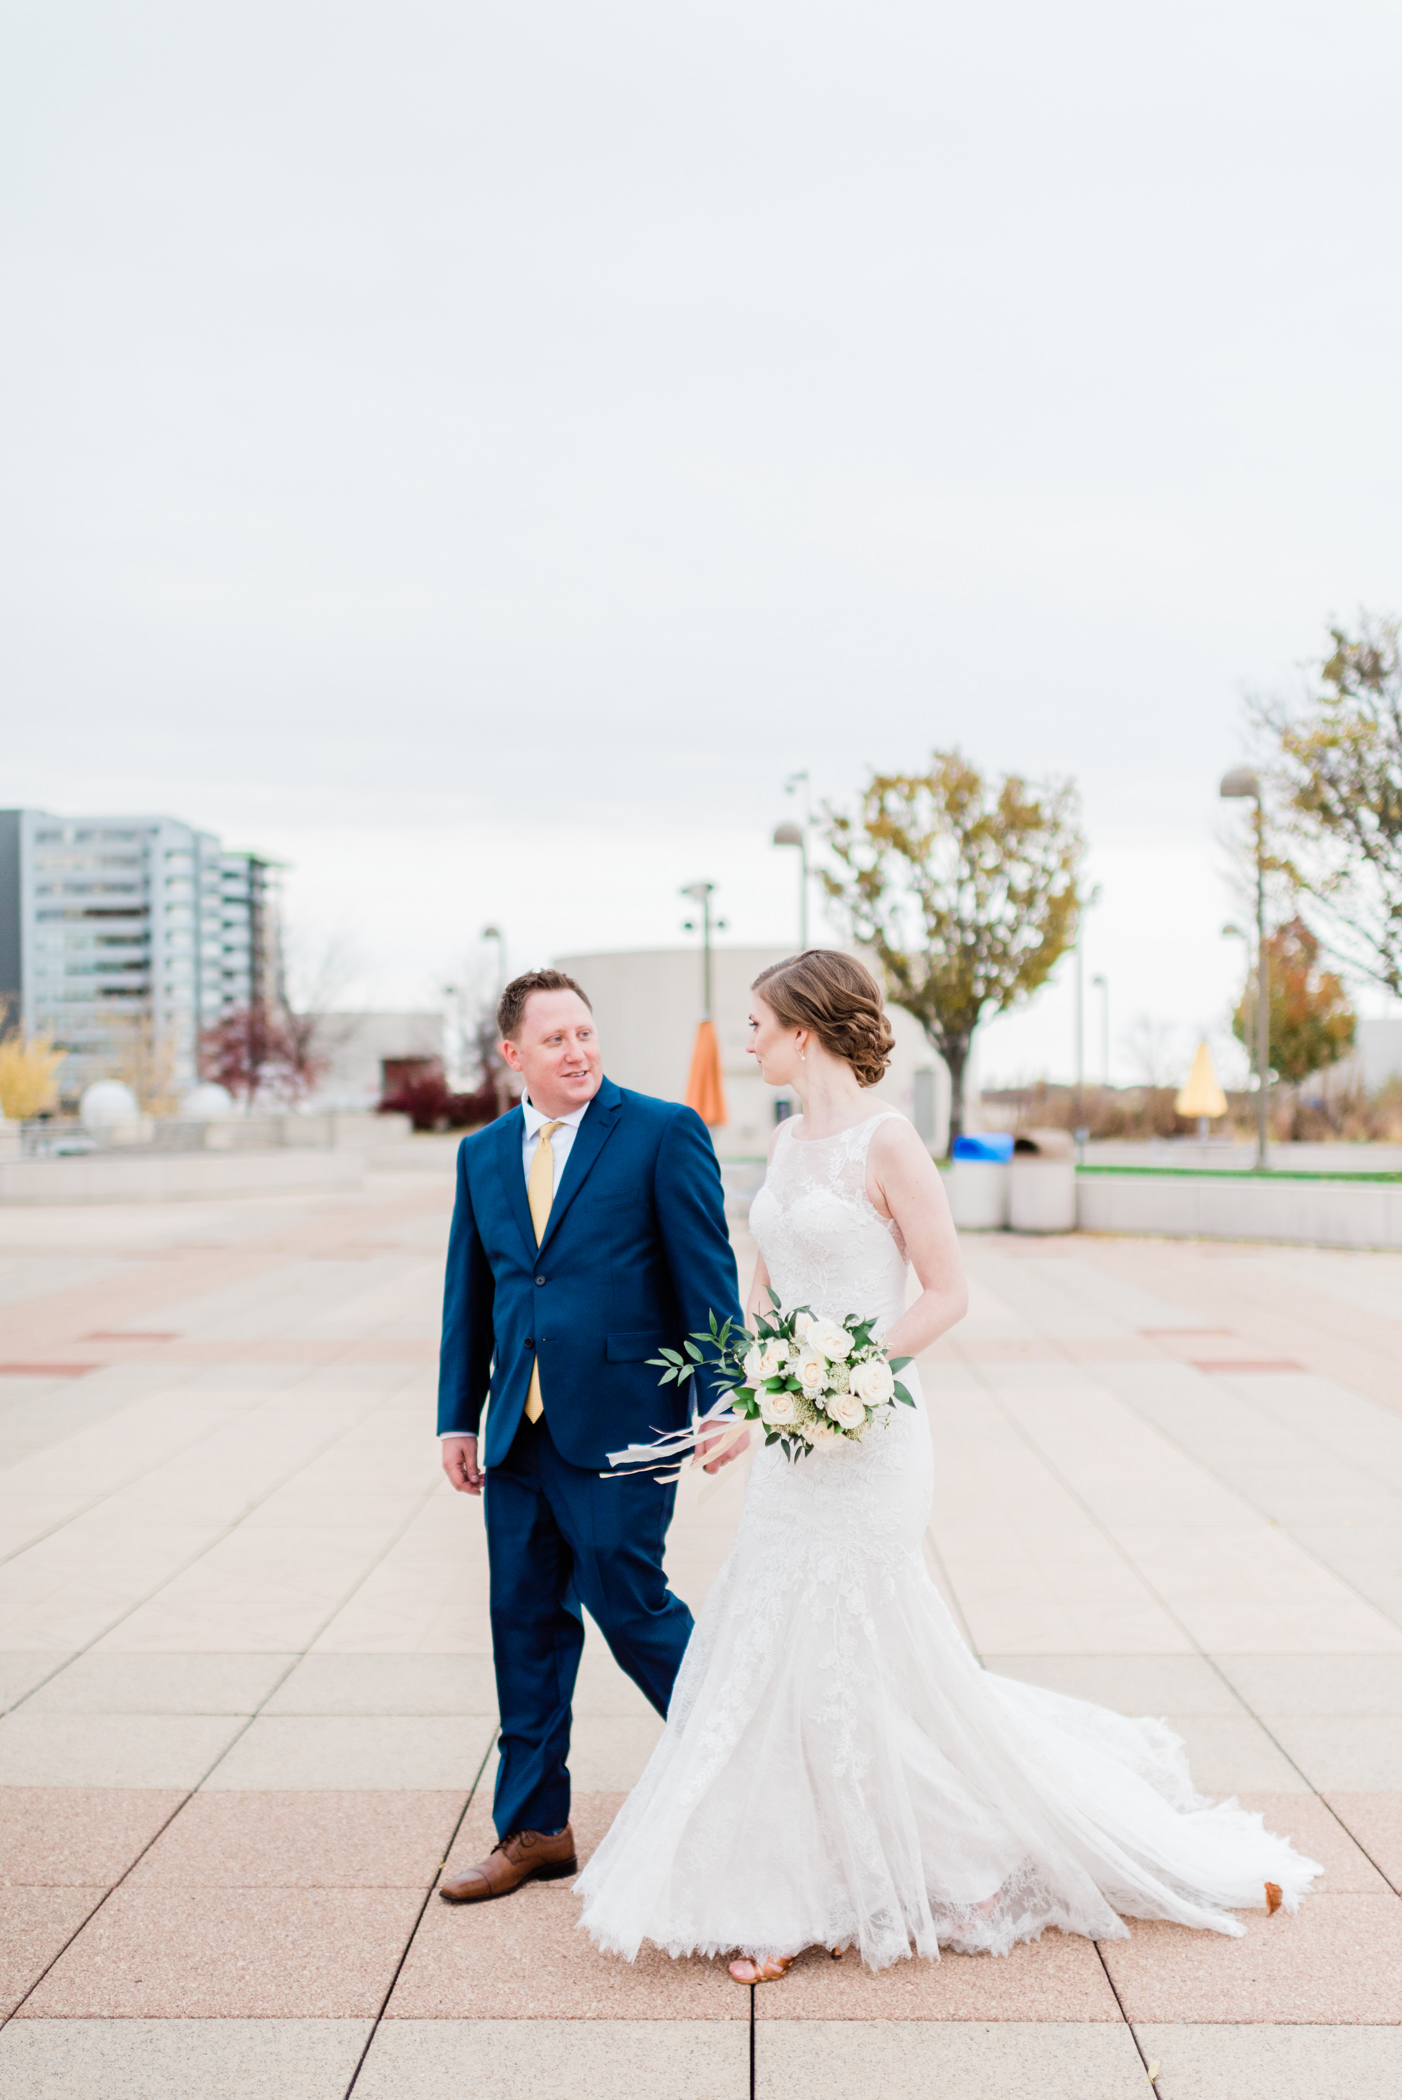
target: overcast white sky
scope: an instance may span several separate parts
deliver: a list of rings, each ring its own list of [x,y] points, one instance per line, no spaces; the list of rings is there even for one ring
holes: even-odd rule
[[[304,951],[348,934],[360,961],[348,998],[417,1005],[472,962],[484,920],[505,925],[512,957],[679,941],[678,883],[714,878],[736,941],[786,940],[795,929],[793,856],[767,845],[794,767],[832,798],[951,742],[988,767],[1078,778],[1103,897],[1087,931],[1086,969],[1109,977],[1116,1070],[1130,1077],[1122,1031],[1141,1013],[1188,1038],[1221,1023],[1236,973],[1215,781],[1241,751],[1241,688],[1290,686],[1335,616],[1402,603],[1402,439],[1398,411],[1401,12],[1386,0],[968,5],[806,0],[527,0],[527,4],[10,0],[0,78],[5,234],[3,654],[7,695],[1,799],[67,810],[164,809],[289,859],[288,899]],[[1064,985],[987,1034],[986,1076],[1070,1070],[1070,1005]],[[1100,1013],[1092,1006],[1087,1066],[1099,1076]]]

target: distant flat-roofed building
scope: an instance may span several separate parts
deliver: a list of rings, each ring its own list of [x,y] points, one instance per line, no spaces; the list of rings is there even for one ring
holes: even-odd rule
[[[583,986],[596,1014],[606,1073],[620,1085],[666,1099],[684,1099],[702,996],[701,959],[695,948],[606,952],[555,957],[555,962]],[[791,948],[718,946],[713,952],[713,1016],[719,1043],[728,1120],[712,1133],[721,1161],[763,1160],[778,1117],[795,1107],[791,1090],[768,1087],[747,1051],[751,983],[762,970],[794,953]],[[895,1038],[890,1068],[871,1099],[903,1111],[932,1150],[943,1154],[948,1136],[949,1088],[947,1071],[910,1014],[891,1006],[887,1011]]]
[[[257,854],[226,852],[215,835],[167,816],[60,816],[34,809],[0,810],[0,992],[9,1024],[51,1038],[68,1053],[59,1078],[65,1098],[73,1098],[90,1081],[131,1065],[160,1072],[164,1086],[177,1091],[195,1082],[199,1033],[234,1009],[276,995],[280,965],[275,866]]]

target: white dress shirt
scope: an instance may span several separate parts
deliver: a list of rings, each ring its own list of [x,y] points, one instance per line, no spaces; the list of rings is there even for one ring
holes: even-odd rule
[[[579,1126],[590,1104],[586,1103],[565,1117],[557,1118],[548,1116],[534,1106],[527,1095],[521,1101],[524,1116],[523,1165],[527,1184],[541,1129],[549,1122],[557,1122],[560,1126],[553,1134],[550,1141],[554,1164],[554,1178],[552,1194],[558,1191],[561,1176]]]
[[[525,1125],[523,1141],[523,1170],[528,1187],[531,1164],[536,1151],[540,1132],[548,1122],[557,1122],[560,1127],[555,1130],[550,1141],[554,1164],[553,1194],[558,1191],[561,1176],[579,1126],[590,1104],[586,1103],[563,1118],[549,1117],[535,1107],[528,1097],[523,1096],[521,1102]],[[447,1435],[460,1436],[465,1432],[452,1432]]]

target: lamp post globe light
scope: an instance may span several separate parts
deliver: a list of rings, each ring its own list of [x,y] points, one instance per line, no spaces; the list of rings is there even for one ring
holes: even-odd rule
[[[1228,771],[1221,780],[1219,792],[1222,799],[1250,799],[1255,801],[1254,838],[1257,883],[1256,984],[1255,1066],[1257,1081],[1257,1172],[1268,1172],[1268,1103],[1270,1060],[1269,1037],[1269,969],[1266,939],[1264,820],[1263,788],[1257,771],[1241,765]]]

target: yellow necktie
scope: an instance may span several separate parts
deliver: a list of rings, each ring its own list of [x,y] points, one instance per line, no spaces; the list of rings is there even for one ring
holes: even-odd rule
[[[527,1186],[528,1204],[538,1246],[542,1241],[552,1205],[554,1190],[554,1157],[550,1139],[562,1125],[559,1120],[542,1125],[536,1150],[531,1160]],[[542,1417],[543,1411],[537,1346],[536,1358],[524,1411],[527,1420],[533,1423]]]

